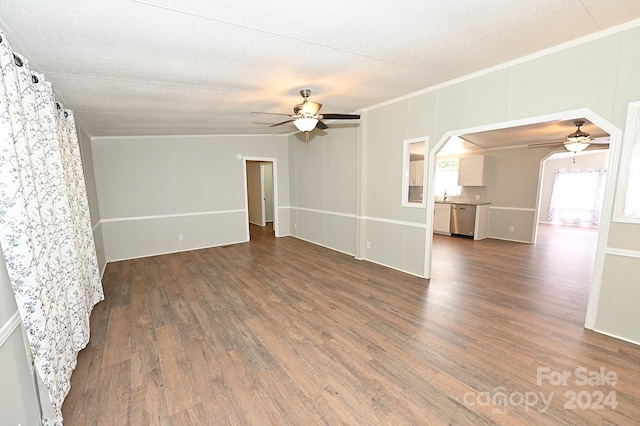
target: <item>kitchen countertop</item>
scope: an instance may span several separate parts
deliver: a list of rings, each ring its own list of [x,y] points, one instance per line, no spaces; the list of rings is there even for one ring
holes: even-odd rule
[[[491,204],[490,202],[486,201],[452,201],[448,200],[446,201],[435,201],[435,203],[446,204],[458,204],[477,205],[484,205]]]

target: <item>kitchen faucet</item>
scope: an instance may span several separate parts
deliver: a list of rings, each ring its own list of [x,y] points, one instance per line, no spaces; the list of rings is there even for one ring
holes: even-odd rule
[[[447,195],[446,189],[445,188],[444,194],[443,201],[446,201],[448,196]]]

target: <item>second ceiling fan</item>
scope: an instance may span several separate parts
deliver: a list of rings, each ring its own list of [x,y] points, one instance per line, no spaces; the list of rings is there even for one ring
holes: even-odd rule
[[[528,147],[533,148],[555,146],[561,145],[569,151],[576,153],[584,150],[590,147],[598,149],[608,148],[609,144],[609,139],[608,135],[595,138],[591,137],[589,133],[582,131],[581,127],[586,124],[584,120],[578,120],[573,123],[576,127],[576,131],[566,136],[565,140],[560,141],[529,144]]]
[[[343,114],[333,113],[319,114],[322,104],[310,101],[309,98],[311,91],[310,89],[301,89],[300,94],[303,98],[303,102],[293,107],[294,114],[259,112],[253,112],[259,114],[284,115],[292,118],[269,126],[274,127],[288,123],[293,122],[297,129],[303,132],[307,133],[316,128],[323,130],[329,127],[320,120],[324,119],[331,120],[359,119],[361,115],[355,114]]]

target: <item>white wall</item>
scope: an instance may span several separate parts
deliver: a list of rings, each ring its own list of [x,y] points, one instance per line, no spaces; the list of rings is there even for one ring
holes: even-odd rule
[[[93,138],[92,143],[96,182],[101,216],[105,255],[107,261],[119,260],[248,241],[244,167],[241,156],[275,158],[279,164],[288,164],[287,136],[178,136]],[[287,235],[289,231],[288,208],[289,176],[286,167],[278,171],[279,215],[278,223],[280,235]]]
[[[77,131],[84,172],[84,177],[89,207],[97,258],[101,274],[106,266],[106,260],[104,250],[104,245],[102,235],[102,227],[93,162],[93,155],[91,143],[91,139],[86,132],[81,122],[77,122]]]
[[[357,140],[358,130],[357,125],[329,123],[330,129],[324,132],[314,131],[311,135],[310,141],[306,142],[304,135],[300,133],[289,136],[291,187],[291,233],[298,238],[313,242],[354,256],[356,252],[357,160]]]
[[[488,152],[487,165],[487,183],[486,192],[487,200],[491,202],[488,234],[490,238],[494,238],[531,243],[536,224],[535,217],[535,210],[538,197],[538,184],[541,162],[550,152],[546,149],[541,149],[513,148],[515,149],[492,150]]]

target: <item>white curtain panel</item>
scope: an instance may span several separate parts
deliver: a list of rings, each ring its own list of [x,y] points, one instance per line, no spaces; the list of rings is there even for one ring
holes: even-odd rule
[[[606,170],[556,170],[548,218],[549,222],[580,225],[599,225],[600,221],[606,175]]]
[[[43,419],[44,424],[62,424],[61,406],[70,388],[70,376],[76,365],[77,354],[89,341],[89,317],[94,305],[103,299],[103,294],[94,243],[78,142],[73,114],[56,102],[51,85],[41,74],[31,71],[26,60],[13,52],[4,33],[0,32],[0,66],[2,72],[0,86],[0,243],[14,293],[27,335],[37,371],[46,386],[56,417]]]

